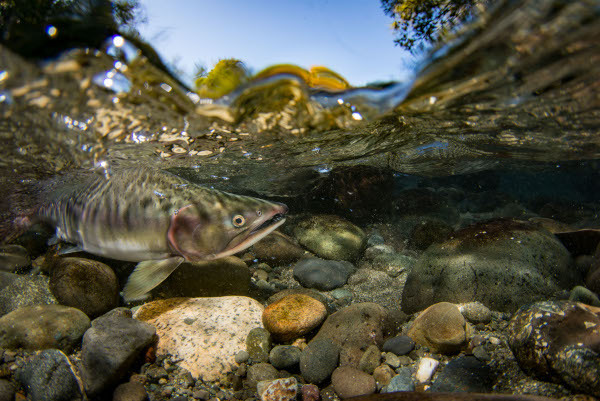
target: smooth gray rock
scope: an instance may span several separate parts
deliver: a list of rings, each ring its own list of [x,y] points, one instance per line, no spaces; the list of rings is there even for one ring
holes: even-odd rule
[[[290,345],[276,345],[271,351],[269,357],[269,361],[274,367],[278,369],[282,369],[288,371],[294,371],[298,369],[302,352],[298,347]]]
[[[303,287],[314,288],[325,291],[331,290],[343,286],[347,281],[349,276],[355,271],[355,267],[351,263],[344,261],[325,260],[316,258],[309,258],[298,261],[293,270],[294,277]]]
[[[300,371],[305,380],[310,383],[319,384],[323,382],[329,378],[338,365],[339,355],[339,346],[330,339],[325,338],[313,339],[302,352],[300,360]]]
[[[38,305],[20,308],[7,314],[0,318],[0,347],[13,349],[22,348],[37,350],[41,349],[56,348],[68,352],[80,344],[81,338],[90,325],[90,319],[82,312],[75,308],[59,305]]]
[[[274,380],[278,378],[278,373],[276,369],[268,363],[262,362],[252,365],[248,366],[246,381],[246,386],[250,388],[256,388],[258,382],[263,381]]]
[[[387,352],[391,352],[398,356],[407,354],[413,350],[415,346],[415,342],[409,337],[405,335],[399,335],[385,341],[383,347],[383,351]]]
[[[156,331],[154,327],[146,323],[130,318],[131,313],[118,308],[92,321],[92,326],[85,334],[83,338],[81,355],[82,365],[82,373],[87,395],[97,396],[109,390],[123,378],[134,362],[155,339]]]
[[[487,393],[492,391],[493,381],[491,368],[483,362],[472,356],[464,356],[450,361],[437,376],[431,387],[431,392],[472,392]]]
[[[16,377],[26,390],[28,400],[37,401],[69,401],[82,399],[82,395],[80,387],[67,356],[59,350],[55,349],[49,349],[43,351],[26,362],[16,373]]]
[[[570,254],[555,236],[528,223],[514,220],[499,220],[495,221],[475,224],[453,234],[452,238],[440,244],[432,244],[422,255],[408,275],[402,297],[402,310],[406,313],[411,314],[422,310],[435,303],[442,302],[460,303],[479,301],[491,309],[504,312],[514,312],[522,305],[552,297],[559,291],[569,289],[582,280],[583,273],[576,271]]]

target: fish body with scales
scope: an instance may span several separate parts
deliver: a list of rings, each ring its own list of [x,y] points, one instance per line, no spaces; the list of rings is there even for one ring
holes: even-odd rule
[[[140,298],[161,282],[184,261],[198,261],[216,259],[237,253],[247,248],[284,223],[287,207],[283,204],[246,196],[232,194],[197,185],[167,172],[140,168],[122,170],[114,173],[108,178],[95,173],[64,176],[45,184],[38,197],[41,205],[37,211],[39,218],[55,226],[58,239],[77,245],[77,249],[108,258],[128,261],[139,262],[122,292],[126,301]]]

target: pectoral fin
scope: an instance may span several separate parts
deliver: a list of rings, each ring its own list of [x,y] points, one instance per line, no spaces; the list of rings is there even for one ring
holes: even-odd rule
[[[157,286],[162,282],[184,261],[184,257],[173,257],[168,259],[158,260],[149,260],[138,263],[135,269],[129,277],[122,293],[125,302],[129,302],[143,298],[148,292]]]

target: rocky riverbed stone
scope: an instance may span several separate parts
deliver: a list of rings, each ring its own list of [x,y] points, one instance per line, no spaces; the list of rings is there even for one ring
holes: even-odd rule
[[[571,301],[546,301],[524,307],[515,313],[508,327],[509,337],[509,345],[520,367],[528,374],[544,381],[563,382],[575,390],[596,396],[600,396],[600,329],[600,309]]]
[[[260,241],[253,245],[252,249],[257,259],[262,262],[265,262],[273,266],[285,265],[299,260],[305,253],[304,249],[293,239],[290,237],[275,230]]]
[[[398,369],[398,374],[392,377],[388,385],[384,388],[382,392],[386,393],[413,391],[415,390],[415,386],[410,368],[405,368]]]
[[[27,306],[38,305],[54,304],[58,303],[48,287],[49,279],[45,276],[38,275],[34,276],[30,275],[22,275],[0,271],[0,316],[4,315],[19,308]]]
[[[113,270],[105,264],[95,260],[72,257],[58,258],[52,265],[49,283],[50,290],[60,304],[77,308],[87,314],[90,318],[94,318],[107,312],[118,306],[119,298],[119,283]]]
[[[429,348],[433,351],[447,354],[458,352],[462,347],[466,346],[468,339],[466,328],[466,323],[464,318],[455,304],[445,302],[441,302],[431,306],[424,311],[416,318],[408,331],[407,335],[412,338],[415,342]]]
[[[403,285],[406,275],[402,275],[394,278],[382,271],[375,270],[368,268],[361,268],[348,279],[348,284],[347,288],[352,292],[354,302],[359,303],[372,302],[383,306],[388,309],[397,308],[400,303]]]
[[[363,371],[371,375],[374,371],[376,367],[378,367],[381,361],[381,353],[379,349],[376,345],[370,345],[365,351],[360,359],[358,368]]]
[[[126,383],[121,384],[117,387],[113,393],[112,401],[144,401],[148,400],[148,395],[143,384],[135,381],[131,381]]]
[[[442,243],[431,245],[422,255],[408,275],[402,298],[402,309],[407,313],[414,313],[435,303],[443,301],[458,303],[479,301],[491,309],[506,312],[513,312],[522,305],[551,297],[558,291],[571,288],[582,279],[582,273],[573,269],[573,262],[569,253],[555,236],[529,223],[515,220],[498,220],[492,222],[478,223],[454,233],[452,238]]]
[[[425,383],[430,380],[438,365],[439,365],[439,361],[435,359],[427,357],[423,357],[418,360],[416,368],[415,377],[416,381],[420,383]]]
[[[470,322],[474,324],[481,323],[489,323],[491,320],[491,311],[486,306],[479,302],[471,302],[467,303],[458,305],[459,310],[466,319]]]
[[[333,215],[313,215],[299,223],[294,229],[294,235],[300,244],[319,256],[325,259],[353,261],[357,259],[362,251],[366,237],[365,233],[358,227],[350,222],[340,217]]]
[[[13,272],[19,269],[30,265],[31,261],[28,252],[26,248],[21,245],[12,244],[8,245],[4,245],[0,246],[0,271],[9,272]]]
[[[377,345],[379,348],[383,343],[383,331],[387,317],[387,312],[382,306],[372,303],[361,303],[351,305],[340,310],[329,316],[325,321],[314,338],[309,344],[319,339],[329,339],[335,343],[340,349],[340,366],[349,365],[358,368],[359,362],[366,348],[371,345]]]
[[[117,308],[93,320],[91,329],[87,330],[83,338],[81,354],[82,368],[82,375],[85,385],[86,392],[89,396],[97,397],[108,392],[112,392],[114,386],[126,375],[133,364],[149,346],[156,341],[156,331],[154,327],[141,321],[131,318],[131,310],[124,308]]]
[[[256,388],[258,383],[262,381],[269,381],[274,380],[278,378],[278,371],[273,366],[268,363],[262,362],[248,366],[247,375],[245,385],[249,388]]]
[[[251,329],[246,338],[246,349],[253,362],[268,362],[272,344],[271,334],[264,327],[258,327]]]
[[[261,381],[257,383],[257,392],[261,400],[262,401],[290,401],[295,400],[298,392],[298,380],[294,377],[289,377],[280,379]]]
[[[291,345],[276,345],[271,351],[269,355],[269,361],[275,368],[284,370],[289,371],[294,371],[298,370],[301,356],[302,352],[298,347]]]
[[[338,365],[340,348],[335,342],[328,338],[314,338],[302,352],[300,359],[300,370],[303,377],[309,383],[319,384],[327,380]]]
[[[294,278],[304,287],[313,288],[326,291],[334,289],[342,286],[347,283],[348,278],[356,269],[352,264],[346,261],[341,261],[327,260],[316,258],[307,258],[296,263],[293,270]]]
[[[407,354],[413,350],[415,346],[415,343],[412,338],[406,335],[400,335],[387,339],[383,345],[383,351],[387,352],[391,352],[398,356]]]
[[[29,400],[41,401],[70,400],[82,399],[82,392],[78,381],[74,372],[74,368],[66,355],[58,349],[47,349],[29,359],[16,373],[16,378],[25,389]]]
[[[350,366],[340,366],[333,371],[331,378],[332,384],[335,391],[342,399],[375,393],[376,389],[376,383],[374,378],[369,374],[359,369],[354,368]]]
[[[464,356],[452,360],[438,373],[431,387],[431,391],[438,392],[470,392],[485,393],[492,392],[493,380],[491,368],[485,363],[472,356]]]
[[[251,329],[262,326],[263,306],[255,300],[247,297],[229,296],[212,298],[179,298],[155,301],[143,305],[135,314],[136,318],[156,326],[158,338],[157,355],[170,355],[180,361],[179,365],[188,370],[196,379],[201,378],[206,381],[213,381],[226,378],[227,373],[232,372],[236,365],[235,360],[236,353],[246,348],[246,339]]]
[[[327,316],[327,311],[324,304],[307,295],[299,294],[291,294],[267,306],[264,311],[263,316],[263,322],[264,326],[273,336],[276,340],[284,342],[293,340],[306,334],[318,327]]]
[[[576,302],[580,302],[589,305],[593,306],[598,307],[600,306],[600,300],[598,296],[593,292],[586,288],[582,286],[574,286],[569,295],[569,299]]]
[[[10,381],[2,379],[0,379],[0,401],[14,401],[15,399],[15,391],[14,386]]]
[[[33,350],[38,350],[50,348],[54,348],[69,352],[79,344],[84,333],[90,327],[90,319],[80,310],[70,307],[59,305],[39,305],[37,306],[26,306],[9,313],[0,318],[0,347],[9,349],[22,348]]]

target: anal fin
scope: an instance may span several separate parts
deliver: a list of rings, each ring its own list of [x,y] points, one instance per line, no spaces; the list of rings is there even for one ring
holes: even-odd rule
[[[157,286],[162,282],[184,261],[184,257],[173,257],[168,259],[158,260],[149,260],[138,263],[135,269],[129,277],[127,282],[122,292],[125,302],[129,302],[141,299],[151,290]]]

